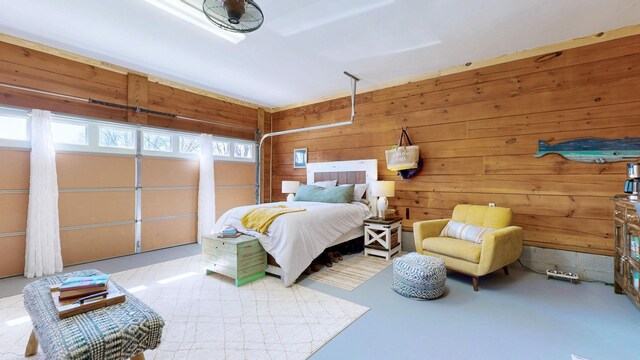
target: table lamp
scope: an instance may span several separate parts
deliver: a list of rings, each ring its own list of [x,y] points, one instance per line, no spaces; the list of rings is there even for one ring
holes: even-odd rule
[[[282,181],[282,193],[286,193],[288,194],[287,198],[287,202],[291,202],[294,200],[295,194],[300,186],[300,182],[298,181]]]
[[[379,197],[377,203],[378,217],[385,219],[385,213],[388,207],[388,202],[387,197],[394,197],[395,193],[395,181],[375,181],[372,185],[371,191],[373,196]]]

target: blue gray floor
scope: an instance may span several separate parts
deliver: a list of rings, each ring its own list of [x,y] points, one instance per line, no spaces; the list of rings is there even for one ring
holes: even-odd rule
[[[591,360],[604,359],[640,359],[636,344],[640,328],[640,312],[626,296],[614,295],[612,287],[592,283],[574,285],[513,268],[509,277],[499,272],[481,279],[479,292],[473,292],[468,277],[450,273],[447,280],[447,291],[441,299],[423,302],[403,298],[390,290],[393,269],[389,267],[351,292],[306,279],[301,281],[301,285],[372,308],[313,355],[312,359],[569,359],[573,353]],[[66,271],[95,267],[105,272],[115,272],[200,253],[197,244],[70,267]],[[18,294],[29,280],[18,277],[0,280],[0,297]]]

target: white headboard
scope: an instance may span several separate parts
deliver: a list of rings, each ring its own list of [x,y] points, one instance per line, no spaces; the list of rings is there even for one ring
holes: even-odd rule
[[[371,184],[378,179],[377,163],[378,159],[368,159],[366,160],[338,161],[332,162],[310,163],[306,164],[307,180],[307,184],[311,184],[316,181],[323,180],[338,180],[338,184],[355,183],[365,183],[369,184],[366,193],[366,198],[373,203],[373,198],[371,195]],[[363,171],[365,175],[363,179],[361,175]],[[321,177],[315,175],[322,174]],[[332,179],[327,178],[332,176]]]

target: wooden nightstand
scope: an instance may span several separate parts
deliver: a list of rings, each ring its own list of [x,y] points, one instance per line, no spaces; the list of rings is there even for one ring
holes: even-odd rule
[[[214,272],[222,274],[235,279],[236,286],[240,286],[265,276],[265,270],[267,266],[267,255],[257,238],[247,235],[242,235],[236,238],[219,238],[214,235],[202,236],[202,257],[208,274]]]
[[[383,220],[376,218],[368,219],[364,221],[365,246],[364,255],[375,255],[384,257],[388,260],[395,254],[401,252],[401,228],[402,218],[394,218]]]

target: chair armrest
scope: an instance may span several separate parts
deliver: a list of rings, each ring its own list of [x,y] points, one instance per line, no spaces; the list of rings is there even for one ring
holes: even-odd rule
[[[485,234],[483,238],[481,254],[479,266],[479,276],[484,275],[510,264],[518,259],[521,254],[523,246],[523,235],[522,228],[517,226],[511,226],[489,233]]]
[[[439,235],[450,219],[440,219],[436,220],[431,220],[416,222],[414,222],[413,226],[414,236],[414,240],[417,252],[423,254],[422,241],[426,238],[431,237],[435,237],[439,236]]]

